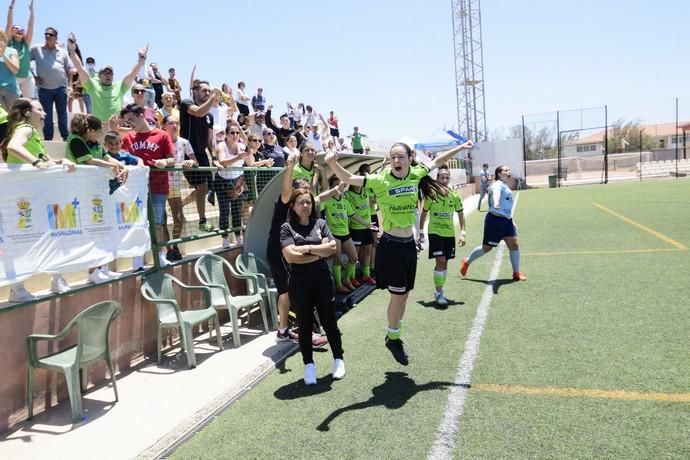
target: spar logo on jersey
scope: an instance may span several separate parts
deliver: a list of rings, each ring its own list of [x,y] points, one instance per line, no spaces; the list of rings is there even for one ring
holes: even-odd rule
[[[16,203],[17,209],[17,229],[22,230],[30,230],[33,226],[33,221],[32,216],[33,212],[30,200],[26,198],[19,198]]]
[[[406,194],[417,194],[417,187],[414,185],[409,185],[407,186],[402,186],[393,188],[388,190],[389,196],[396,196]]]
[[[82,233],[79,215],[79,209],[80,203],[76,197],[68,203],[58,203],[48,204],[46,207],[49,226],[51,230],[51,236],[55,237],[59,237],[75,235],[81,235]]]
[[[135,225],[143,225],[143,207],[144,203],[137,194],[136,200],[129,202],[120,202],[116,203],[116,219],[118,227],[121,230],[131,228]]]

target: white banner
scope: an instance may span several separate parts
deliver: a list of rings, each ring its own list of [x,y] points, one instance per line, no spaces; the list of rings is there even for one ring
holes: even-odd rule
[[[129,175],[126,183],[110,194],[110,169],[92,166],[80,166],[72,173],[59,166],[40,171],[29,165],[12,165],[0,164],[0,285],[24,280],[37,273],[73,272],[105,264],[119,257],[131,257],[145,254],[151,244],[147,218],[148,168],[128,167]]]

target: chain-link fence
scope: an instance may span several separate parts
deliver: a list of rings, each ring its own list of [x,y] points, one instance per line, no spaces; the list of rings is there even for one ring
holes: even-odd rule
[[[160,234],[155,231],[152,205],[148,206],[153,252],[162,247],[167,247],[167,259],[171,262],[180,261],[185,250],[199,245],[199,240],[218,237],[218,246],[228,247],[233,244],[241,244],[243,240],[243,232],[248,220],[253,203],[266,185],[283,168],[225,168],[202,167],[193,169],[169,168],[169,191],[166,207],[166,222]],[[197,185],[191,187],[190,182]],[[207,241],[203,246],[209,246]]]
[[[523,155],[527,185],[557,187],[596,183],[607,183],[613,180],[639,180],[671,176],[682,177],[690,173],[688,154],[690,139],[690,98],[650,102],[641,102],[625,107],[621,106],[612,108],[608,106],[550,112],[523,116],[520,135],[523,140]]]

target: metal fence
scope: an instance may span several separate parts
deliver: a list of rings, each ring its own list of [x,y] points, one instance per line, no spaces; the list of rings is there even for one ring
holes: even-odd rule
[[[690,99],[677,99],[634,104],[630,107],[612,107],[607,106],[524,115],[520,126],[523,143],[523,157],[526,185],[531,186],[543,186],[556,187],[598,183],[605,184],[613,180],[638,180],[671,176],[682,177],[690,173],[688,161],[688,152],[690,141]]]

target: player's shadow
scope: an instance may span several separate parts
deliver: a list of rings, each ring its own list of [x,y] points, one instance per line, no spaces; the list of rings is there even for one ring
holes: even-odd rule
[[[448,305],[442,306],[438,305],[436,301],[417,301],[418,304],[426,308],[434,308],[438,310],[447,310],[450,306],[465,305],[465,302],[459,301],[455,301],[451,299],[446,298]]]
[[[413,396],[422,391],[439,390],[456,385],[454,382],[449,382],[433,381],[419,385],[404,372],[386,372],[386,380],[382,384],[372,388],[373,395],[367,400],[337,409],[325,418],[316,428],[320,431],[329,431],[329,424],[340,415],[346,412],[365,409],[370,407],[383,406],[390,410],[402,408]]]
[[[465,278],[464,281],[467,281],[491,285],[494,294],[498,294],[500,289],[504,285],[508,285],[517,282],[511,278],[503,279],[498,279],[494,281],[490,281],[482,279]]]

